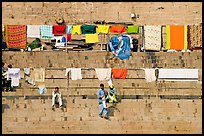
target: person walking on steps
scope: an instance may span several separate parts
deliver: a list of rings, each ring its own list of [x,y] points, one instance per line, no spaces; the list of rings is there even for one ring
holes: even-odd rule
[[[98,91],[99,108],[100,107],[99,115],[102,119],[103,118],[103,114],[104,112],[104,117],[105,119],[109,119],[108,110],[106,102],[105,93],[104,84],[101,83],[100,85],[100,89]]]

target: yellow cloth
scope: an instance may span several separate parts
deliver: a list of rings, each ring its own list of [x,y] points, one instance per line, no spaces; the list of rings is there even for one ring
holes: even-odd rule
[[[74,27],[73,25],[72,32],[73,36],[74,34],[78,34],[78,35],[82,34],[81,27],[81,25],[75,25]]]
[[[97,31],[98,35],[100,33],[108,34],[109,32],[109,26],[107,25],[97,25]]]
[[[85,34],[85,39],[86,43],[94,43],[98,42],[98,34]]]
[[[170,49],[170,25],[167,25],[166,28],[166,49]]]

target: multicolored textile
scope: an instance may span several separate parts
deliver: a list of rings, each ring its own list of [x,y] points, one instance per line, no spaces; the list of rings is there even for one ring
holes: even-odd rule
[[[52,35],[53,31],[53,26],[51,25],[44,25],[40,26],[40,29],[41,39],[51,39],[53,34]]]
[[[188,28],[188,49],[190,49],[201,48],[202,46],[202,24],[198,24],[200,25],[189,25]]]
[[[161,26],[144,26],[144,30],[145,42],[144,48],[145,50],[149,50],[160,51],[161,45]]]
[[[126,31],[127,31],[128,34],[135,34],[139,33],[139,26],[135,25],[131,25],[133,26],[128,26]]]
[[[126,32],[126,27],[124,26],[110,26],[110,32],[113,33],[122,33]]]
[[[7,47],[10,48],[16,48],[25,49],[26,47],[26,25],[7,25],[6,28],[6,37]]]
[[[71,34],[72,32],[72,26],[70,25],[66,27],[66,32],[67,34]]]
[[[130,49],[130,39],[127,35],[124,35],[120,36],[115,36],[110,39],[110,43],[109,41],[108,44],[110,48],[114,55],[121,59],[121,60],[128,59],[129,59],[131,50]]]
[[[97,33],[100,34],[100,33],[107,34],[109,33],[109,30],[110,26],[106,25],[97,25]]]
[[[186,50],[188,46],[187,34],[188,28],[187,26],[166,26],[166,49],[172,49],[181,51],[182,50]]]
[[[40,25],[27,25],[27,37],[30,38],[40,38]]]
[[[127,72],[127,68],[112,68],[113,79],[114,78],[126,79]]]
[[[61,25],[54,25],[53,28],[53,34],[58,35],[62,34],[66,34],[66,26],[64,25],[65,26]]]
[[[81,26],[82,34],[95,34],[96,32],[96,26],[94,25],[83,25]]]
[[[73,36],[74,34],[78,34],[78,35],[82,34],[81,27],[81,25],[75,25],[74,27],[73,25],[72,32]]]
[[[98,38],[98,34],[85,34],[85,39],[86,43],[97,43],[99,41]]]

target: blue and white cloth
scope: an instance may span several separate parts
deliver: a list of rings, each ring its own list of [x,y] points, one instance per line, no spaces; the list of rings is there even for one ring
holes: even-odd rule
[[[53,26],[51,25],[44,25],[40,26],[40,33],[41,39],[51,39],[53,36]]]
[[[69,24],[66,28],[66,32],[67,34],[71,34],[72,32],[72,26],[70,25]]]

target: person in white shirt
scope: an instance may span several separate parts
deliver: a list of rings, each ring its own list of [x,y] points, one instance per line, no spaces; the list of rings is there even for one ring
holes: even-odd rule
[[[63,107],[61,93],[59,90],[59,87],[56,87],[54,91],[52,93],[52,110],[54,110],[55,106],[55,104],[59,104],[60,107],[63,111]]]

